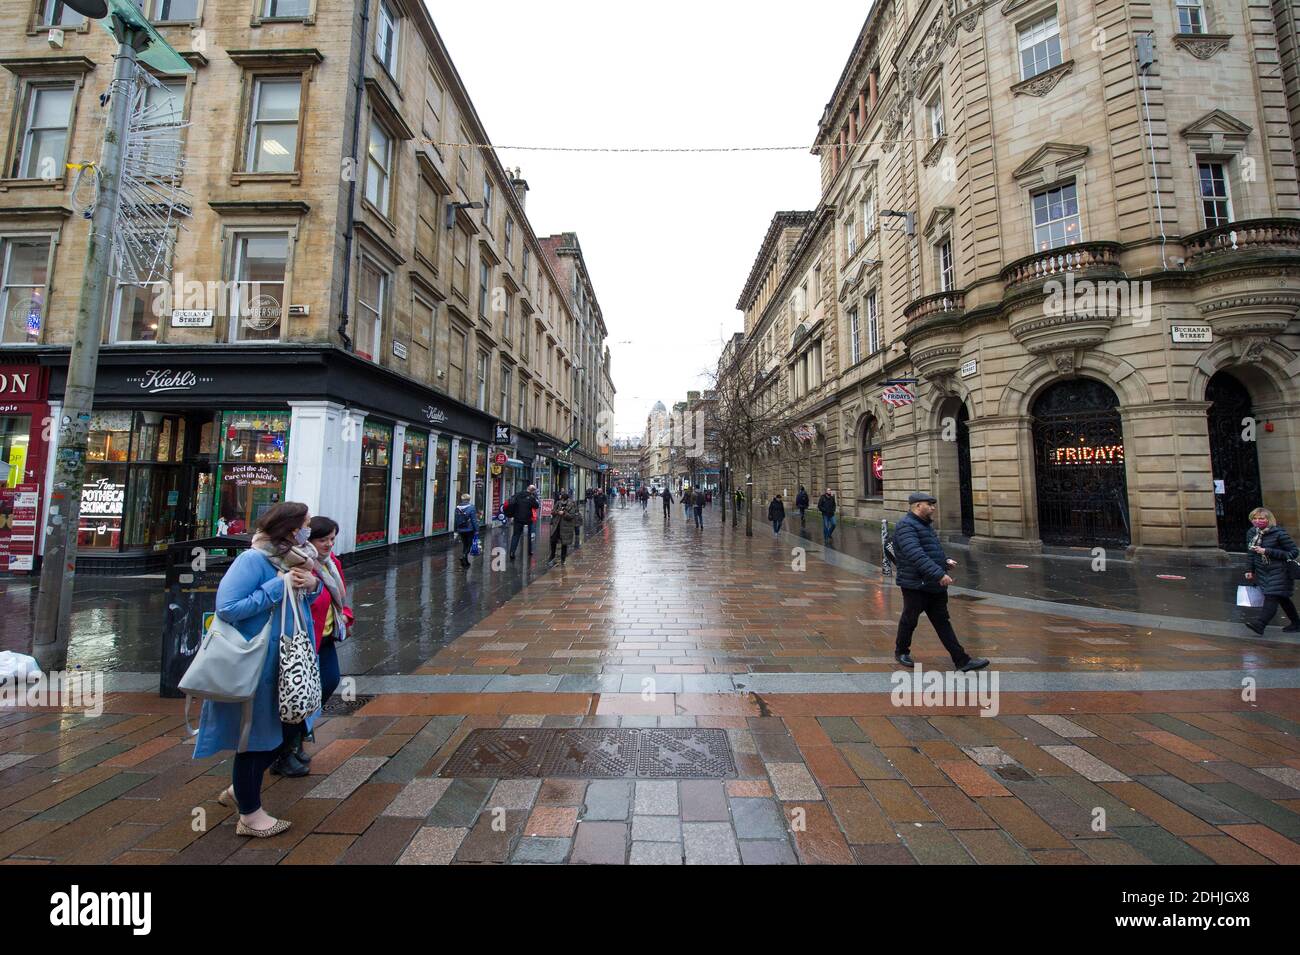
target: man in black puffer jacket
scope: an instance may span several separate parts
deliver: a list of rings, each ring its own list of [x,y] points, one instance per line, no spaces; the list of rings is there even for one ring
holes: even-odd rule
[[[895,659],[908,669],[915,665],[910,653],[912,637],[922,611],[927,615],[957,668],[962,671],[979,670],[989,665],[989,659],[970,657],[958,641],[949,617],[947,588],[953,581],[948,571],[957,564],[946,556],[931,523],[936,510],[937,498],[918,491],[909,496],[909,512],[897,522],[894,533],[894,547],[898,562],[896,581],[902,590],[904,606],[897,630]]]

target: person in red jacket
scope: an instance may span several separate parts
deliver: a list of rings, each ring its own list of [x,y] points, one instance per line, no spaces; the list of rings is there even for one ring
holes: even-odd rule
[[[310,522],[309,540],[318,555],[316,574],[323,583],[320,593],[311,605],[311,610],[322,684],[322,707],[338,687],[341,677],[336,648],[337,644],[343,642],[351,633],[354,617],[340,561],[332,552],[338,530],[337,522],[327,517],[315,515]],[[311,760],[302,750],[302,738],[298,739],[296,753],[305,763]]]

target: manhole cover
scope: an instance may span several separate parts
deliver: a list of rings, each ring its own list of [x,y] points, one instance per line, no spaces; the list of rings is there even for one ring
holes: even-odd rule
[[[727,778],[736,776],[735,764],[726,730],[709,728],[621,729],[599,728],[523,728],[515,729],[480,729],[472,731],[439,772],[442,777],[464,776],[494,778],[547,777],[598,778]]]
[[[375,698],[375,694],[369,695],[356,695],[352,700],[345,700],[336,695],[331,697],[322,707],[322,714],[328,716],[347,716],[351,715],[359,710]]]

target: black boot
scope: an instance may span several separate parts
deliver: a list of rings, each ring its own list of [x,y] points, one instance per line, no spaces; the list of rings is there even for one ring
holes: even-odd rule
[[[279,757],[271,766],[270,770],[272,774],[287,777],[301,777],[309,774],[309,768],[292,750]]]
[[[311,761],[311,756],[304,751],[304,744],[307,738],[305,724],[303,729],[296,738],[293,755],[305,765],[309,765]]]

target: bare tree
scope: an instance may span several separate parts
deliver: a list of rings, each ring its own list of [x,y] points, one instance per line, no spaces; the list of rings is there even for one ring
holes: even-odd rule
[[[778,363],[764,365],[752,350],[738,350],[737,354],[729,349],[725,351],[717,369],[712,375],[716,397],[716,415],[720,446],[726,450],[727,459],[734,465],[739,465],[744,475],[746,536],[753,536],[752,523],[754,496],[753,477],[756,465],[779,450],[783,444],[796,440],[791,430],[798,421],[790,412]]]

